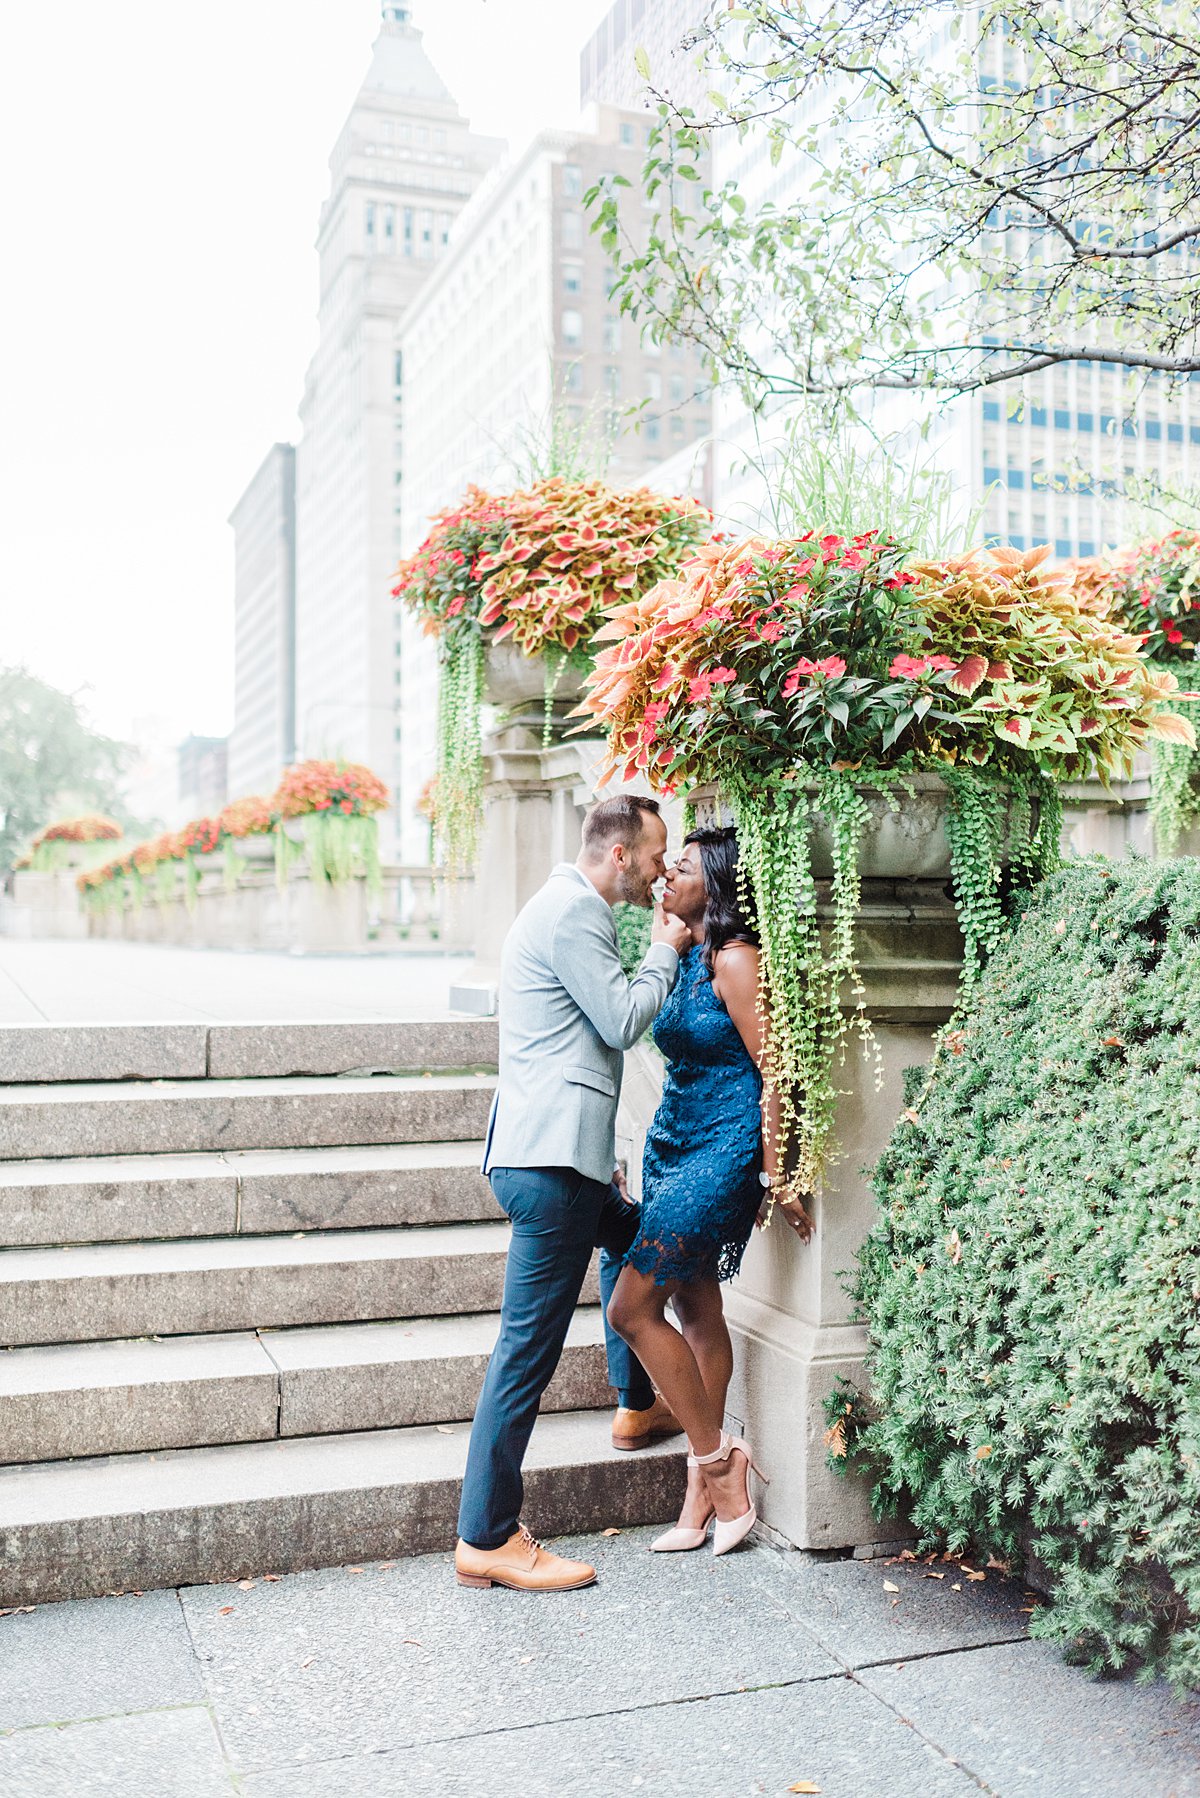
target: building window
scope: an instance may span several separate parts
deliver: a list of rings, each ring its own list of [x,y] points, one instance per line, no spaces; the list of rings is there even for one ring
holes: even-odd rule
[[[618,398],[620,394],[620,367],[615,365],[607,365],[604,370],[604,391],[612,399]]]
[[[403,375],[403,359],[402,352],[396,351],[394,359],[394,385],[398,388],[402,385]]]
[[[564,211],[560,216],[561,245],[567,249],[579,249],[583,242],[583,223],[581,214],[574,211]]]
[[[574,309],[567,309],[562,312],[561,323],[561,331],[564,344],[569,347],[578,347],[582,345],[583,333],[582,313]]]
[[[383,210],[383,227],[385,252],[392,255],[395,250],[395,208],[391,205],[386,205]]]
[[[661,400],[663,388],[661,374],[654,370],[648,370],[645,375],[645,392],[647,398],[656,401]]]
[[[563,378],[563,391],[572,394],[580,394],[583,390],[583,371],[582,364],[578,361],[574,361],[566,365]]]
[[[450,215],[446,213],[439,213],[438,218],[438,241],[441,247],[446,247],[449,240],[451,221]]]
[[[603,328],[603,349],[608,352],[620,350],[620,316],[615,314],[609,314],[604,317]]]
[[[565,198],[572,199],[577,199],[581,197],[583,189],[582,176],[582,171],[579,165],[567,163],[562,167],[562,191]]]
[[[643,431],[646,442],[657,443],[660,437],[660,420],[656,417],[648,417],[643,423]]]
[[[669,396],[672,404],[681,404],[684,399],[684,379],[682,375],[673,372],[669,379]]]
[[[365,224],[367,249],[372,251],[375,247],[376,233],[376,203],[370,200],[366,205]]]
[[[562,283],[564,291],[571,294],[580,294],[583,290],[583,282],[584,270],[582,261],[563,261],[562,268]]]
[[[427,259],[431,258],[433,251],[433,216],[430,211],[422,210],[418,216],[418,258]]]
[[[632,147],[635,141],[633,124],[626,122],[620,122],[618,135],[620,144],[626,147]]]
[[[684,436],[684,420],[679,415],[672,415],[670,422],[670,433],[672,438],[676,440],[682,440]]]

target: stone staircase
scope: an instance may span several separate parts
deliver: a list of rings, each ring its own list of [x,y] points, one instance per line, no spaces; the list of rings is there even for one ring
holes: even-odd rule
[[[497,1050],[495,1022],[0,1027],[0,1607],[450,1548],[471,1416],[498,1321],[508,1229],[478,1168]],[[527,1459],[528,1516],[545,1534],[654,1521],[671,1515],[681,1482],[679,1442],[634,1456],[612,1454],[608,1441],[610,1407],[594,1266]]]

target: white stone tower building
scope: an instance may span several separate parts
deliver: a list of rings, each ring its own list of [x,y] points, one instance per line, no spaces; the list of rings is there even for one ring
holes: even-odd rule
[[[403,749],[401,657],[388,586],[398,554],[404,373],[396,348],[396,326],[446,247],[454,217],[504,145],[474,134],[425,52],[408,5],[386,2],[369,69],[330,158],[331,188],[319,222],[319,340],[305,382],[296,470],[296,737],[300,755],[341,755],[366,762],[396,788]],[[395,811],[384,815],[384,854],[395,853]]]

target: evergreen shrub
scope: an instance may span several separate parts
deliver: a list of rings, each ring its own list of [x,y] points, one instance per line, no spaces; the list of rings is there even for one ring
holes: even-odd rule
[[[1052,1596],[1031,1627],[1098,1671],[1138,1661],[1145,1677],[1162,1672],[1179,1688],[1200,1686],[1200,862],[1073,863],[1024,900],[1024,915],[975,988],[971,1012],[944,1031],[929,1069],[913,1070],[906,1110],[873,1174],[882,1216],[861,1252],[855,1289],[871,1335],[868,1400],[845,1388],[830,1401],[832,1457],[873,1475],[877,1508],[910,1512],[925,1544],[1041,1562]]]

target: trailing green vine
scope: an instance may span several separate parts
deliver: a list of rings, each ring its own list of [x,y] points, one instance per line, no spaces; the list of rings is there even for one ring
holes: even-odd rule
[[[1200,821],[1200,752],[1184,742],[1157,742],[1152,745],[1150,813],[1156,852],[1159,857],[1170,858],[1176,856],[1183,833]],[[1200,725],[1200,702],[1175,699],[1173,703],[1180,712]]]
[[[481,734],[481,711],[484,676],[484,644],[482,631],[477,626],[450,634],[443,642],[439,663],[437,770],[431,804],[434,826],[448,865],[455,873],[467,870],[474,864],[480,825],[480,797],[483,773]]]

